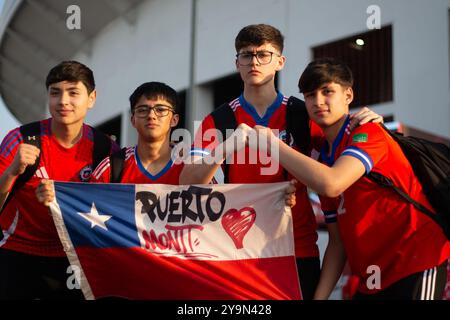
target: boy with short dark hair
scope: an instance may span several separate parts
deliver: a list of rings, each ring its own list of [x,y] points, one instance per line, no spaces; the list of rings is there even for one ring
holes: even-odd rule
[[[130,96],[131,123],[138,133],[138,142],[136,146],[125,148],[125,158],[122,173],[119,182],[127,183],[166,184],[179,185],[179,176],[183,167],[183,163],[172,158],[172,148],[170,138],[172,128],[176,127],[179,121],[177,92],[166,84],[158,82],[149,82],[141,85]],[[111,165],[109,157],[102,161],[93,174],[93,182],[111,183]]]
[[[450,255],[450,244],[439,226],[431,219],[388,188],[383,188],[365,176],[370,172],[378,172],[389,178],[412,198],[430,210],[434,211],[427,199],[418,180],[400,147],[380,125],[373,123],[368,123],[351,130],[349,126],[349,105],[353,99],[353,79],[351,71],[347,66],[333,59],[319,59],[310,63],[300,77],[299,88],[304,95],[307,110],[311,119],[324,130],[325,138],[320,157],[322,164],[297,152],[275,137],[268,128],[255,127],[259,134],[272,143],[279,143],[279,158],[281,165],[303,183],[320,194],[329,197],[339,197],[332,201],[324,199],[322,203],[330,233],[330,241],[325,255],[321,278],[314,298],[327,299],[340,276],[347,256],[353,274],[360,278],[359,287],[354,299],[415,299],[424,300],[441,298],[446,283],[447,261]]]
[[[42,178],[64,181],[88,181],[93,169],[94,141],[95,129],[83,123],[87,112],[93,107],[96,99],[95,83],[92,71],[86,66],[76,61],[64,61],[50,70],[46,80],[49,108],[52,117],[36,124],[40,127],[39,137],[24,137],[19,127],[9,132],[0,146],[0,207],[4,207],[1,212],[0,223],[3,234],[0,244],[0,299],[61,299],[82,298],[81,290],[69,290],[67,284],[69,263],[67,259],[48,209],[37,201],[35,191]],[[37,171],[24,185],[15,192],[10,201],[5,205],[5,201],[17,178],[24,173],[27,167],[32,165],[40,158]],[[119,148],[106,137],[102,137],[108,142],[105,153]],[[30,138],[41,141],[41,149],[23,141]]]
[[[279,130],[280,137],[286,140],[286,117],[288,97],[277,91],[274,82],[276,73],[284,68],[286,59],[283,55],[284,39],[280,31],[275,27],[265,24],[256,24],[247,26],[240,30],[235,39],[236,56],[235,65],[244,83],[244,90],[242,95],[230,102],[226,107],[232,109],[238,128],[242,129],[244,124],[250,126],[261,125]],[[267,166],[260,161],[257,163],[229,164],[229,169],[225,178],[220,179],[222,161],[217,161],[212,164],[199,163],[200,158],[209,156],[218,150],[218,139],[213,135],[208,138],[205,133],[217,127],[211,114],[204,119],[196,137],[192,152],[193,164],[186,164],[180,178],[181,184],[209,183],[217,171],[216,179],[218,182],[241,183],[270,183],[291,180],[282,168],[276,163],[274,173],[269,175],[262,175],[261,170]],[[297,205],[292,208],[296,254],[303,299],[312,299],[320,274],[320,266],[319,251],[316,243],[317,239],[315,216],[311,206],[305,186],[299,185],[296,193]],[[368,110],[363,110],[356,120],[367,121],[372,119],[375,115]],[[312,126],[310,135],[321,138],[322,134],[317,126]],[[223,160],[234,152],[225,148],[224,153],[219,155]],[[249,159],[249,149],[244,148],[245,159]],[[240,158],[236,155],[234,159]],[[238,129],[235,133],[239,134]]]

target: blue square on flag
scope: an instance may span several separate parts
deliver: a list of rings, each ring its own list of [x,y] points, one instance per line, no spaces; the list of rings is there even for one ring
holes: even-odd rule
[[[140,242],[138,237],[134,212],[135,201],[134,197],[135,193],[135,189],[134,185],[122,185],[108,184],[106,188],[104,184],[67,183],[57,183],[55,186],[55,193],[61,210],[62,216],[71,240],[74,246],[88,246],[104,248],[113,247],[133,247],[140,246]]]

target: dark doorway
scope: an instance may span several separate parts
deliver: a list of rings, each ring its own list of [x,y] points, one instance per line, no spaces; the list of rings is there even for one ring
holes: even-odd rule
[[[118,116],[113,118],[95,127],[97,129],[109,136],[120,146],[121,144],[121,120],[122,116],[120,115]]]

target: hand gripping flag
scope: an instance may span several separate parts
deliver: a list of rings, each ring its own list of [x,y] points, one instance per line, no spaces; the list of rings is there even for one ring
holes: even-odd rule
[[[51,205],[51,210],[60,238],[84,295],[88,299],[115,297],[130,299],[221,299],[300,299],[301,295],[295,262],[291,211],[284,203],[285,183],[250,185],[208,185],[186,186],[65,183],[55,182],[56,199]]]

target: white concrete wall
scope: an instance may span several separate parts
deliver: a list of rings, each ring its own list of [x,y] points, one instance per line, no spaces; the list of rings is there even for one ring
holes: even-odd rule
[[[281,0],[265,0],[253,1],[231,0],[198,0],[198,37],[197,45],[198,65],[197,80],[200,82],[206,82],[232,73],[236,71],[235,64],[235,54],[234,41],[237,34],[241,28],[249,24],[264,23],[271,24],[279,28],[283,32],[287,15],[286,9],[289,1]]]
[[[86,62],[93,69],[96,78],[98,94],[96,107],[88,115],[87,122],[95,124],[118,115],[129,109],[128,98],[135,88],[144,82],[151,81],[160,81],[168,83],[177,90],[186,88],[188,81],[189,59],[189,45],[190,5],[189,1],[165,0],[152,0],[144,3],[136,9],[136,24],[130,25],[123,19],[116,20],[104,30],[93,42],[91,48],[92,56],[80,55],[79,58]],[[123,128],[122,135],[127,135],[126,131],[133,129]],[[121,123],[129,123],[128,120]]]
[[[198,0],[196,64],[195,79],[200,89],[196,94],[197,108],[192,113],[190,118],[199,120],[212,109],[211,94],[207,89],[209,81],[234,73],[234,38],[238,31],[247,24],[268,23],[277,27],[285,34],[285,53],[288,62],[280,75],[280,89],[287,95],[298,95],[297,82],[301,72],[311,58],[311,47],[358,33],[366,32],[367,6],[375,4],[381,8],[381,25],[393,24],[393,56],[394,98],[392,102],[372,106],[376,111],[386,115],[394,114],[395,120],[450,139],[449,16],[450,0],[425,1],[421,0],[319,0]],[[128,109],[128,95],[142,82],[155,80],[166,82],[178,90],[187,89],[189,80],[189,67],[191,2],[186,0],[149,0],[138,8],[135,25],[129,25],[123,20],[117,20],[107,27],[93,42],[91,56],[81,56],[94,70],[99,89],[97,106],[88,117],[89,122],[100,123]]]

